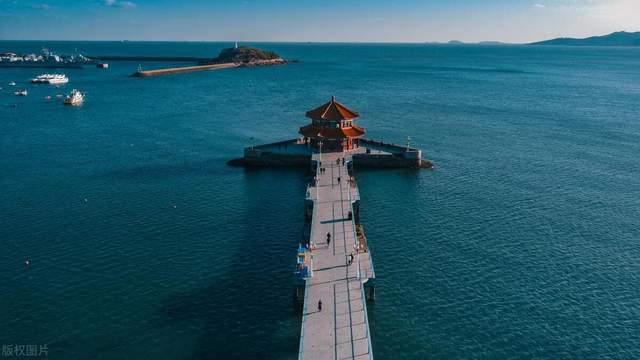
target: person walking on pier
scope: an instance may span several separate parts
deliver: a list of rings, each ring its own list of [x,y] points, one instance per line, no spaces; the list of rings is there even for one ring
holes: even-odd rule
[[[321,312],[322,308],[322,302],[320,299],[318,302],[318,312]]]
[[[337,177],[337,182],[340,183],[341,178],[339,177]]]
[[[330,246],[331,238],[331,234],[329,233],[327,233],[327,246]]]
[[[342,166],[346,165],[345,164],[345,160],[346,159],[342,158]]]
[[[350,253],[349,256],[349,265],[351,265],[353,263],[354,257],[353,253]]]

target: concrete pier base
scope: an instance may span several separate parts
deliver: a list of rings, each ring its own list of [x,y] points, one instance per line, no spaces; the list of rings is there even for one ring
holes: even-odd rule
[[[360,139],[359,147],[343,152],[349,158],[347,166],[348,173],[352,174],[354,169],[374,169],[407,168],[417,169],[434,167],[430,161],[422,159],[422,153],[420,149],[365,139]],[[314,149],[300,139],[291,139],[286,141],[249,147],[244,149],[244,157],[227,161],[228,165],[248,167],[309,167],[314,174],[319,166],[326,168],[329,164],[321,164],[324,154],[315,159],[311,159]]]
[[[368,301],[375,301],[375,286],[366,286],[366,283],[365,286],[365,293]]]
[[[294,298],[297,304],[302,304],[304,300],[305,287],[303,286],[296,286],[294,290]]]

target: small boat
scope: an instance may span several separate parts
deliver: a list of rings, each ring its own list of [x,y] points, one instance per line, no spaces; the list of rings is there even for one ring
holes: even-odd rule
[[[13,81],[12,81],[7,85],[12,86],[16,86],[16,83]]]
[[[97,66],[97,68],[105,69],[109,68],[109,64],[107,63],[99,63],[95,66]]]
[[[22,89],[17,91],[16,92],[15,90],[14,95],[19,96],[27,96],[28,94],[27,90],[26,89]]]
[[[50,96],[45,96],[44,99],[47,100],[51,100],[52,97]]]
[[[67,95],[64,101],[64,104],[69,105],[79,105],[83,103],[84,99],[84,94],[81,92],[75,89],[73,89],[71,93]]]
[[[41,74],[31,80],[31,83],[42,84],[64,84],[69,82],[69,80],[67,76],[63,74]]]

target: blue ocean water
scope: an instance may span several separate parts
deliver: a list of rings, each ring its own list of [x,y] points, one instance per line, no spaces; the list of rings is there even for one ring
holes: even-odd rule
[[[0,68],[0,295],[0,344],[46,344],[51,359],[296,359],[300,326],[299,313],[292,301],[292,275],[296,245],[302,236],[304,192],[309,175],[295,170],[245,170],[226,166],[224,161],[241,155],[243,146],[295,137],[297,128],[305,124],[304,112],[327,101],[331,95],[362,114],[359,122],[372,138],[404,143],[408,135],[436,165],[436,171],[369,171],[359,173],[363,222],[376,263],[377,299],[368,305],[374,355],[378,359],[521,358],[640,358],[640,129],[640,49],[507,46],[449,46],[358,44],[257,44],[301,62],[287,66],[223,70],[144,79],[127,77],[139,67],[137,62],[111,62],[108,71],[92,68],[65,70],[72,82],[59,88],[29,85],[26,81],[43,70]],[[4,42],[0,42],[0,51],[38,51],[42,45],[58,52],[80,51],[87,54],[213,56],[227,43],[57,42]],[[85,105],[65,108],[55,96],[74,88],[87,92]],[[29,89],[29,97],[15,97],[8,81]],[[166,63],[143,63],[145,69],[170,65]]]

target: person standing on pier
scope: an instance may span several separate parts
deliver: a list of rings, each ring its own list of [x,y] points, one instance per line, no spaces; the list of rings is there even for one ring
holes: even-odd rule
[[[318,302],[318,312],[321,312],[322,308],[322,302],[320,299]]]
[[[327,246],[329,246],[331,241],[331,234],[329,233],[327,233]]]

